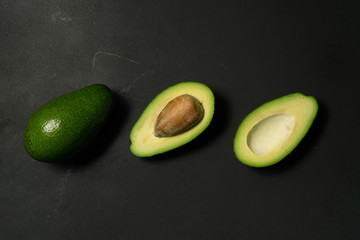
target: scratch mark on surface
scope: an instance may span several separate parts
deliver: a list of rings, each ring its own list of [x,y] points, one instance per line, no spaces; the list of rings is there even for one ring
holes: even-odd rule
[[[134,97],[129,96],[125,96],[125,98],[140,102],[149,102],[149,100],[142,99]]]
[[[59,206],[61,206],[62,202],[63,202],[66,188],[66,185],[71,174],[71,169],[69,168],[66,173],[64,177],[60,180],[60,185],[59,202]]]
[[[38,1],[41,3],[48,5],[50,5],[50,3],[45,1]]]
[[[141,63],[138,62],[128,58],[112,53],[101,51],[99,51],[95,53],[93,57],[92,66],[92,68],[93,72],[95,67],[96,61],[96,57],[101,54],[110,56],[115,57],[126,60],[133,63],[140,65]]]
[[[129,93],[131,91],[132,83],[130,82],[131,83],[127,86],[122,88],[121,91],[121,92],[125,93]]]
[[[56,22],[58,20],[65,21],[63,22],[68,22],[72,21],[72,18],[69,16],[60,11],[58,11],[53,14],[51,16],[52,21]]]
[[[53,80],[57,75],[57,73],[54,73],[50,79],[51,80]]]
[[[49,218],[52,216],[54,216],[53,220],[55,224],[57,220],[56,220],[59,216],[61,212],[61,208],[65,197],[66,187],[68,181],[71,174],[71,168],[69,168],[66,172],[64,176],[60,180],[60,186],[59,190],[58,201],[56,206],[54,209],[54,213],[53,215],[48,214],[47,217]]]

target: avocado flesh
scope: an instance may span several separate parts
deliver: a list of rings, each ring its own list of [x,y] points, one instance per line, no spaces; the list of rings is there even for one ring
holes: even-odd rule
[[[239,161],[249,166],[258,167],[264,167],[272,165],[278,162],[288,155],[300,142],[306,134],[311,126],[316,116],[318,109],[318,105],[316,99],[311,96],[306,96],[300,93],[293,93],[266,103],[256,109],[247,116],[239,126],[234,139],[234,152]]]
[[[48,102],[35,111],[28,121],[24,133],[24,145],[25,149],[30,156],[39,161],[52,162],[64,161],[72,157],[86,146],[97,134],[100,131],[111,112],[113,97],[110,90],[107,86],[100,84],[95,84],[58,97]]]
[[[149,104],[133,127],[130,136],[131,146],[130,144],[130,149],[133,154],[140,157],[147,157],[166,152],[179,147],[191,141],[204,131],[207,128],[211,121],[214,113],[214,96],[210,88],[201,83],[195,82],[182,82],[166,89],[155,97]],[[154,127],[157,117],[167,104],[169,102],[176,97],[184,94],[188,94],[194,97],[201,103],[204,110],[204,114],[201,120],[195,125],[188,130],[180,134],[169,137],[156,137],[154,133]]]

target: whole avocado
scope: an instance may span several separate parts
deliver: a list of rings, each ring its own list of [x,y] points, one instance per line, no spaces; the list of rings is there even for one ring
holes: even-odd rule
[[[83,149],[99,132],[110,115],[113,103],[113,96],[110,90],[106,85],[100,84],[94,84],[58,97],[48,102],[35,111],[29,119],[25,128],[23,141],[25,149],[30,156],[37,160],[47,162],[57,162],[67,160]]]

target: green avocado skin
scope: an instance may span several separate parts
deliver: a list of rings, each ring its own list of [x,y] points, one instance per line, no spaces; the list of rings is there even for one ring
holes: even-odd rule
[[[58,97],[48,102],[35,111],[28,121],[24,131],[24,136],[23,140],[25,149],[30,156],[37,160],[47,162],[57,162],[67,160],[83,149],[99,132],[110,115],[113,103],[113,96],[110,90],[106,85],[100,84],[94,84],[64,95]]]

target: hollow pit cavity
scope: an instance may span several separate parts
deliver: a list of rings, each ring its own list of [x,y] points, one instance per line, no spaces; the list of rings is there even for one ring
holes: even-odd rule
[[[259,156],[266,156],[272,151],[281,147],[285,143],[292,133],[295,127],[296,118],[294,115],[287,113],[282,113],[280,114],[272,115],[263,119],[254,126],[249,132],[247,136],[247,142],[248,146],[253,153]]]

